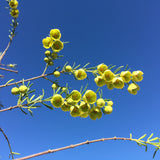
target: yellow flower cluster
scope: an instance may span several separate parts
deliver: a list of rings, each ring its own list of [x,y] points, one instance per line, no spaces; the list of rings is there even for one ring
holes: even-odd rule
[[[61,40],[60,42],[61,34],[59,29],[51,29],[50,32],[50,37],[47,37],[42,40],[43,47],[47,49],[51,49],[51,52],[50,50],[46,50],[45,52],[45,56],[46,56],[44,59],[44,60],[48,65],[52,65],[54,64],[52,60],[57,59],[58,55],[57,52],[61,51],[63,48],[63,43]]]
[[[10,0],[9,5],[11,9],[10,13],[12,17],[17,18],[19,14],[19,10],[17,9],[18,5],[18,1],[16,0]]]
[[[25,94],[26,93],[28,89],[25,85],[21,85],[19,88],[15,87],[14,86],[11,90],[11,92],[13,95],[17,95],[21,93],[21,94]]]
[[[77,90],[73,90],[68,98],[63,98],[62,95],[58,94],[54,94],[51,100],[51,104],[56,108],[61,108],[64,112],[69,111],[71,116],[73,117],[77,117],[86,118],[89,116],[92,120],[100,119],[102,116],[102,109],[104,113],[104,114],[108,114],[112,113],[113,109],[112,107],[113,103],[112,101],[107,101],[107,106],[106,104],[106,100],[105,100],[102,98],[97,99],[97,95],[94,91],[90,90],[87,90],[82,97],[82,94]],[[52,88],[56,89],[57,88],[55,84],[54,85],[53,83]]]
[[[140,89],[136,82],[139,82],[143,80],[143,72],[138,70],[139,71],[133,71],[132,73],[129,71],[123,71],[119,74],[114,74],[109,68],[108,70],[108,66],[102,63],[97,66],[97,71],[99,75],[94,79],[95,82],[98,87],[103,87],[101,86],[107,85],[108,89],[112,90],[113,88],[122,89],[124,88],[125,84],[125,83],[129,85],[128,88],[129,93],[134,94],[134,95],[138,93],[136,92],[140,90]],[[130,85],[129,82],[132,81],[132,82]]]

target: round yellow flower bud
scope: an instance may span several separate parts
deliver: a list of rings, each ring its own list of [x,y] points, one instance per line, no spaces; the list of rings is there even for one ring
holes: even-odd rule
[[[43,47],[47,49],[51,47],[53,43],[53,41],[51,37],[47,37],[42,40]]]
[[[87,75],[85,71],[83,70],[85,69],[79,69],[75,71],[74,74],[76,78],[76,79],[81,80],[85,80],[83,79],[87,78]]]
[[[105,102],[103,98],[100,98],[96,101],[97,107],[102,108],[103,108],[104,105],[105,107]]]
[[[112,83],[114,88],[121,89],[124,87],[124,82],[122,78],[120,77],[115,77],[114,79],[113,77]]]
[[[59,86],[55,83],[53,83],[52,86],[52,88],[56,90],[58,87]]]
[[[113,106],[113,101],[107,101],[107,105],[109,106]]]
[[[54,76],[58,78],[60,76],[60,72],[58,71],[56,71],[52,74],[54,74]]]
[[[17,9],[12,9],[10,13],[11,16],[15,18],[17,18],[19,14],[19,10]]]
[[[102,76],[97,76],[94,80],[97,86],[100,87],[104,86],[106,83],[104,79],[103,80]]]
[[[104,71],[108,69],[108,66],[103,63],[99,65],[98,64],[97,69],[99,74],[101,75],[105,72]]]
[[[51,29],[50,32],[50,37],[54,40],[60,39],[61,38],[61,34],[59,29]]]
[[[24,85],[21,85],[19,88],[20,93],[24,93],[23,94],[27,92],[28,88]]]
[[[11,93],[14,95],[20,94],[19,93],[19,88],[15,87],[11,89]]]
[[[62,42],[59,40],[55,40],[52,45],[52,47],[51,47],[54,52],[58,52],[62,50],[63,48],[63,42]]]
[[[72,67],[69,65],[68,64],[65,68],[66,73],[67,72],[71,72],[72,71]]]
[[[47,57],[51,55],[51,53],[48,49],[47,51],[46,49],[45,54]]]
[[[143,80],[143,74],[145,74],[141,71],[133,71],[132,73],[132,77],[133,81],[139,82]]]
[[[9,6],[13,9],[16,9],[18,6],[18,1],[16,0],[12,0],[9,2]]]
[[[129,71],[122,71],[120,75],[120,76],[126,84],[127,83],[131,80],[131,72]]]
[[[107,114],[111,114],[113,110],[112,106],[108,105],[110,106],[105,106],[104,109],[104,113]]]
[[[83,98],[83,99],[86,103],[93,104],[96,102],[97,96],[95,92],[91,90],[87,90],[84,95]]]
[[[51,104],[55,107],[58,108],[62,106],[64,102],[64,101],[63,97],[59,94],[55,94],[55,96],[54,94],[51,100]]]
[[[114,77],[114,73],[110,70],[106,69],[108,70],[105,70],[102,76],[103,79],[107,82],[111,82]]]

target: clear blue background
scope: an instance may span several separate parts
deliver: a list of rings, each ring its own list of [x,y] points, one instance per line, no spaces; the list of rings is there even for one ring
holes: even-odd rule
[[[19,2],[19,7],[20,13],[18,20],[20,24],[17,30],[18,33],[3,60],[2,63],[14,63],[18,64],[18,74],[1,71],[0,73],[5,75],[5,79],[0,79],[0,84],[3,84],[13,77],[16,81],[40,75],[45,67],[43,60],[45,50],[42,45],[42,39],[48,35],[51,28],[60,28],[62,35],[62,41],[69,41],[70,43],[66,44],[62,52],[64,58],[56,61],[54,66],[46,72],[53,71],[55,67],[64,65],[67,60],[71,66],[75,62],[84,65],[90,61],[90,66],[95,66],[101,63],[110,64],[115,64],[119,66],[128,64],[132,71],[141,69],[144,73],[144,80],[139,83],[141,89],[136,96],[129,94],[126,88],[123,91],[114,89],[113,91],[108,90],[105,86],[103,88],[104,98],[111,98],[114,102],[114,110],[112,114],[107,116],[103,116],[100,120],[93,121],[89,118],[85,119],[77,118],[72,118],[69,114],[64,112],[59,109],[50,110],[44,106],[38,109],[34,110],[34,117],[24,115],[20,110],[16,109],[6,112],[0,113],[0,127],[3,128],[11,143],[13,151],[21,153],[20,157],[43,151],[98,138],[118,136],[123,137],[128,137],[131,132],[136,139],[146,133],[149,135],[153,132],[156,136],[160,136],[160,127],[159,129],[160,116],[159,93],[160,89],[159,76],[160,44],[160,0],[136,0],[132,1],[124,0],[83,0],[79,1],[71,0],[51,1],[53,0],[38,1],[28,0]],[[90,159],[95,160],[99,159],[104,160],[108,159],[113,160],[117,160],[121,159],[126,160],[151,160],[154,151],[154,147],[149,147],[146,154],[144,148],[138,146],[135,142],[115,141],[106,141],[78,147],[73,149],[63,151],[34,158],[36,160],[53,160],[63,160],[61,159],[73,160]],[[11,21],[11,17],[6,9],[7,3],[1,0],[0,5],[0,51],[4,50],[9,40],[7,36]],[[75,81],[73,77],[61,75],[60,80],[60,84],[64,86],[67,81],[72,89],[79,89],[82,84],[89,83],[89,89],[96,90],[97,88],[93,81],[93,76],[89,75],[90,81],[86,80],[82,81]],[[0,89],[0,99],[5,107],[16,105],[17,101],[16,96],[11,95],[10,91],[12,86]],[[32,89],[36,89],[36,96],[42,93],[42,88],[45,88],[45,98],[52,95],[51,83],[43,79],[39,79],[34,81]],[[7,160],[9,151],[7,143],[2,134],[0,134],[0,156],[2,160]],[[159,151],[154,160],[158,160],[160,157]]]

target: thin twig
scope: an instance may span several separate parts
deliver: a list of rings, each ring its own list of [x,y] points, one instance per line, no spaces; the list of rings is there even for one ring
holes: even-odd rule
[[[54,74],[52,73],[48,73],[50,74],[46,74],[34,77],[24,80],[24,82],[30,81],[33,80],[44,77]],[[20,81],[7,84],[8,85],[3,84],[5,85],[0,85],[0,88],[7,87],[5,86],[10,86],[16,84],[22,83],[23,81],[21,79]]]
[[[2,129],[1,127],[0,130],[7,141],[10,151],[10,153],[12,157],[13,160],[14,158],[13,154],[9,140],[7,136]]]
[[[11,44],[13,39],[14,35],[12,35],[8,44],[6,48],[3,52],[1,56],[0,57],[0,65],[3,58]]]
[[[3,70],[11,72],[18,73],[18,71],[13,70],[0,67],[0,70]]]
[[[114,137],[110,138],[105,138],[88,141],[87,139],[87,141],[72,145],[71,145],[64,147],[59,148],[51,150],[49,150],[42,152],[31,155],[24,157],[16,159],[14,160],[24,160],[32,158],[46,154],[52,153],[64,150],[73,148],[83,145],[97,142],[111,140],[126,140],[130,141],[133,139],[127,138],[123,138]]]

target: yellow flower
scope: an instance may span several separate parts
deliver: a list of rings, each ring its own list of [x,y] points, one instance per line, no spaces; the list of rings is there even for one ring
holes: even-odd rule
[[[104,113],[107,114],[111,114],[113,110],[112,106],[108,105],[104,107]]]
[[[114,79],[113,77],[112,84],[113,82],[113,87],[118,89],[122,89],[124,86],[124,82],[122,78],[120,77],[115,77]]]
[[[16,0],[12,0],[9,2],[9,6],[13,9],[16,9],[18,6],[18,1]]]
[[[79,69],[74,72],[75,77],[79,80],[83,80],[83,79],[87,78],[87,75],[85,71],[83,70],[85,69]]]
[[[55,96],[54,94],[51,100],[51,104],[55,107],[58,108],[62,106],[64,102],[64,101],[63,97],[59,94],[55,94]]]
[[[90,109],[89,114],[89,115],[92,120],[96,120],[98,118],[99,120],[102,116],[102,110],[101,112],[100,108],[96,107],[94,107]]]
[[[54,40],[60,39],[61,38],[61,34],[59,29],[51,29],[50,32],[50,37]]]
[[[97,69],[99,74],[101,75],[105,72],[104,71],[108,69],[108,66],[103,63],[99,65],[98,64]]]
[[[14,96],[15,95],[19,94],[19,88],[15,87],[14,86],[11,90],[11,92]]]
[[[87,90],[84,95],[83,98],[83,99],[86,103],[93,104],[96,102],[97,96],[95,92],[91,90]]]
[[[62,42],[59,40],[55,40],[52,45],[51,47],[54,52],[58,52],[62,50],[63,48],[63,42]]]
[[[105,70],[102,76],[103,79],[107,82],[111,82],[114,77],[114,73],[110,70],[106,69],[108,70]]]
[[[53,43],[53,41],[51,37],[47,37],[42,40],[43,47],[47,49],[51,47]]]
[[[88,112],[90,108],[90,105],[89,104],[84,102],[83,100],[82,102],[81,102],[79,107],[82,112]]]
[[[143,80],[143,74],[145,74],[141,71],[133,71],[132,73],[132,77],[133,81],[139,82]]]
[[[104,79],[103,80],[102,76],[97,76],[94,80],[97,86],[100,87],[104,86],[106,83]]]
[[[10,13],[12,17],[17,18],[19,14],[19,10],[17,9],[12,9]]]
[[[19,88],[20,93],[24,93],[23,94],[27,92],[28,88],[24,85],[21,85]]]
[[[68,64],[65,68],[66,73],[67,72],[71,72],[72,71],[72,67],[69,65]]]
[[[52,74],[54,74],[54,76],[58,78],[59,76],[60,78],[60,72],[58,71],[56,71]]]
[[[61,107],[62,110],[66,112],[66,111],[70,111],[70,109],[71,105],[66,102],[64,102],[64,103]]]
[[[107,105],[109,106],[113,106],[113,101],[107,101]]]
[[[81,113],[78,105],[74,106],[71,106],[70,109],[70,115],[73,117],[77,117],[81,115]]]
[[[128,92],[134,95],[138,94],[137,93],[138,90],[139,92],[140,88],[137,84],[133,83],[132,83],[130,84],[129,84],[128,88]]]
[[[75,102],[79,102],[81,98],[81,93],[79,91],[75,90],[74,89],[71,93],[71,94],[70,98]]]
[[[121,76],[123,80],[126,84],[127,83],[131,80],[131,72],[129,71],[122,71],[120,75],[120,78]]]
[[[105,104],[105,102],[103,98],[100,98],[96,101],[97,107],[102,108],[103,108],[103,107]]]

